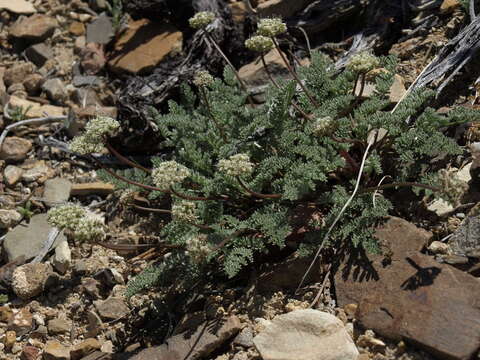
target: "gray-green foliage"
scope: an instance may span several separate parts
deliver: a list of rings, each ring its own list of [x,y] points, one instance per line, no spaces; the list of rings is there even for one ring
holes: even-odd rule
[[[169,101],[169,113],[163,115],[155,112],[154,119],[164,140],[161,145],[168,157],[187,167],[192,174],[187,180],[173,188],[184,195],[213,198],[197,204],[199,225],[170,221],[163,229],[161,237],[170,244],[185,245],[189,238],[199,233],[207,234],[212,252],[203,265],[193,265],[186,256],[171,257],[178,260],[177,267],[219,265],[228,276],[233,276],[253,261],[255,254],[268,252],[271,247],[285,247],[285,239],[295,230],[292,221],[303,204],[313,204],[324,219],[308,223],[317,230],[307,235],[298,250],[306,254],[317,247],[324,234],[352,192],[371,129],[384,129],[388,134],[375,142],[368,156],[361,187],[375,187],[384,177],[388,183],[427,181],[435,185],[435,163],[432,159],[461,153],[460,147],[440,130],[457,121],[469,121],[476,113],[466,109],[454,110],[446,117],[425,106],[433,93],[427,89],[411,93],[392,114],[388,91],[393,81],[396,63],[393,57],[380,58],[381,65],[385,70],[375,76],[375,94],[366,99],[357,99],[352,90],[357,75],[350,71],[334,72],[328,59],[319,53],[314,53],[309,67],[300,68],[299,75],[320,105],[315,107],[304,93],[297,93],[295,81],[281,81],[279,89],[270,87],[265,105],[248,106],[247,99],[237,85],[231,71],[226,69],[223,80],[217,79],[203,90],[208,100],[208,107],[198,91],[186,84],[182,85],[183,97],[180,103]],[[374,207],[371,192],[360,191],[330,237],[330,244],[340,241],[372,251],[378,250],[378,244],[372,236],[372,229],[393,207],[387,193],[377,197]],[[249,155],[255,166],[254,173],[239,180],[219,172],[217,165],[219,161],[240,153]],[[161,262],[160,267],[150,269],[131,284],[130,294],[158,282],[165,267],[172,266]],[[329,135],[319,136],[313,127],[314,120],[331,117],[335,126]],[[138,170],[126,170],[121,173],[128,178],[148,184],[153,184],[148,175]],[[103,172],[104,178],[123,188],[132,187]],[[306,120],[292,106],[293,101],[311,118]],[[277,198],[263,198],[250,193],[269,195],[276,194]],[[160,192],[152,192],[151,199],[164,195]],[[181,248],[176,253],[184,255],[185,249]]]

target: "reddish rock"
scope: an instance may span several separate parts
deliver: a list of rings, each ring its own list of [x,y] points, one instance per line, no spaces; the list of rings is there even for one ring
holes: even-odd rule
[[[164,58],[170,54],[175,54],[180,52],[182,48],[183,35],[180,31],[168,24],[159,25],[146,19],[141,19],[130,24],[128,29],[119,39],[116,43],[112,57],[108,64],[112,71],[122,73],[127,72],[135,74],[140,73],[144,73],[153,70]]]
[[[33,346],[27,345],[23,348],[20,359],[23,360],[35,360],[39,359],[39,353],[40,353],[39,349]]]
[[[55,29],[58,25],[57,21],[53,18],[49,16],[42,14],[35,14],[27,18],[20,19],[16,22],[10,27],[10,36],[23,39],[30,42],[40,42],[52,35]]]
[[[387,257],[380,255],[365,257],[361,260],[350,258],[341,265],[335,276],[335,287],[339,306],[355,303],[359,305],[355,316],[361,325],[395,341],[402,340],[412,343],[441,359],[449,359],[468,360],[475,354],[480,346],[480,285],[479,280],[470,275],[445,264],[438,263],[432,258],[417,252],[429,238],[427,233],[402,220],[393,218],[375,234],[390,251]]]
[[[22,336],[31,331],[33,323],[33,319],[32,314],[28,308],[24,308],[19,311],[15,313],[8,323],[8,329],[15,332],[17,336]]]
[[[103,45],[95,43],[88,43],[85,47],[80,50],[81,65],[85,73],[92,75],[96,74],[102,70],[106,63],[106,57],[103,49]]]

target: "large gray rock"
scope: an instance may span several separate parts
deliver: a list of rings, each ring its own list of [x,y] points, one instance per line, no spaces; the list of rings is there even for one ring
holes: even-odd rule
[[[25,54],[27,58],[39,68],[43,66],[47,60],[52,58],[54,55],[52,50],[49,46],[44,43],[40,43],[31,46],[25,50]]]
[[[30,219],[30,223],[26,224],[20,224],[7,233],[3,245],[8,261],[11,261],[18,257],[23,255],[28,259],[35,257],[40,251],[44,243],[47,239],[49,233],[52,228],[47,222],[47,214],[40,214],[34,216]],[[61,241],[66,241],[66,237],[61,232],[55,241],[54,246]]]
[[[256,336],[253,341],[263,360],[356,360],[359,354],[357,349],[341,320],[328,313],[310,309],[298,310],[278,316],[268,323],[265,329]]]
[[[104,13],[91,23],[87,25],[86,43],[108,44],[113,37],[114,33],[113,26],[110,18]]]
[[[55,179],[50,179],[45,182],[44,195],[43,193],[44,202],[49,206],[54,206],[66,202],[69,198],[72,185],[70,181],[66,179],[60,178],[53,178]]]

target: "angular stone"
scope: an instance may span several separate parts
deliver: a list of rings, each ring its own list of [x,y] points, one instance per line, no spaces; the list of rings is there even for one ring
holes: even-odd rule
[[[56,27],[58,27],[58,24],[55,18],[42,14],[35,14],[27,18],[20,19],[13,24],[10,28],[10,35],[13,37],[22,39],[32,43],[37,43],[42,41],[52,35]]]
[[[480,284],[477,278],[445,264],[440,264],[430,257],[418,252],[421,243],[425,241],[424,231],[418,229],[418,234],[412,231],[405,231],[403,227],[389,228],[388,223],[383,230],[376,233],[377,237],[391,249],[390,256],[373,255],[355,258],[354,254],[341,265],[335,276],[335,288],[339,306],[354,303],[358,304],[356,318],[362,326],[395,341],[402,340],[413,343],[441,359],[470,359],[480,346],[480,307],[477,302],[480,297]]]
[[[85,34],[86,28],[85,30],[85,25],[81,22],[75,21],[70,24],[69,29],[68,29],[70,33],[76,36],[80,36],[84,34]]]
[[[0,229],[7,229],[17,224],[22,219],[22,215],[18,212],[15,210],[6,210],[0,209]]]
[[[270,80],[260,59],[257,59],[251,63],[243,66],[238,71],[239,75],[249,88],[256,88],[268,84]],[[274,49],[267,53],[264,57],[269,71],[275,79],[282,78],[289,78],[290,76],[287,68],[276,49]]]
[[[102,319],[111,320],[116,320],[121,318],[129,313],[130,309],[122,298],[111,297],[103,301],[99,301],[93,302],[98,312]]]
[[[0,0],[0,10],[5,10],[18,14],[23,14],[27,15],[32,14],[36,12],[36,10],[32,3],[29,2],[25,0]]]
[[[55,253],[53,257],[53,265],[56,271],[63,275],[67,272],[70,267],[72,258],[71,257],[71,251],[68,245],[68,241],[61,241],[55,249]]]
[[[87,43],[108,44],[114,36],[114,32],[112,23],[110,18],[104,13],[91,23],[87,25],[86,41]]]
[[[92,338],[89,338],[72,347],[70,351],[71,360],[79,360],[101,348],[101,346],[100,342],[96,339]]]
[[[39,360],[40,350],[37,348],[33,346],[27,345],[22,349],[22,353],[20,357],[20,360]]]
[[[38,74],[34,73],[36,74],[31,74],[26,76],[23,82],[23,84],[25,88],[29,95],[37,95],[39,92],[43,83],[44,79],[42,75]]]
[[[251,328],[247,327],[246,327],[237,335],[233,341],[233,344],[242,346],[246,348],[252,347],[254,345],[253,340],[253,332]]]
[[[41,178],[46,178],[42,181],[45,181],[48,175],[52,175],[53,171],[54,170],[44,164],[38,164],[38,165],[34,167],[31,169],[25,171],[22,175],[22,179],[26,182],[30,182],[39,181],[41,182]]]
[[[0,156],[0,160],[13,161],[21,161],[25,159],[28,153],[32,148],[32,144],[29,140],[18,137],[13,136],[11,137],[6,137],[2,145]]]
[[[166,56],[177,54],[182,50],[183,34],[170,24],[159,24],[145,19],[141,19],[130,24],[128,30],[117,40],[111,59],[108,63],[112,71],[120,73],[126,72],[135,74],[148,72],[153,70]]]
[[[229,318],[205,322],[205,321],[199,318],[200,321],[196,324],[195,328],[188,330],[184,333],[176,335],[168,339],[163,345],[146,349],[131,358],[131,360],[192,360],[204,358],[210,358],[207,356],[224,344],[229,339],[239,332],[241,328],[240,320],[235,316],[230,316]]]
[[[449,244],[454,255],[476,258],[480,258],[480,216],[476,216],[472,217],[468,216],[462,223],[459,228],[455,231],[453,235],[448,241]]]
[[[36,256],[42,248],[44,243],[47,240],[49,232],[53,228],[46,222],[47,214],[39,214],[33,216],[28,224],[23,224],[17,226],[7,233],[3,245],[8,261],[12,261],[17,258],[23,255],[27,260]],[[66,237],[61,232],[57,237],[56,241],[53,246],[55,246],[61,241],[66,241]]]
[[[39,68],[43,66],[47,60],[53,58],[53,52],[49,46],[44,43],[40,43],[31,46],[26,49],[25,52],[26,57]]]
[[[47,328],[50,335],[64,334],[70,332],[72,324],[70,321],[64,318],[58,317],[59,318],[55,318],[48,321]]]
[[[53,78],[45,81],[42,86],[42,90],[46,93],[49,99],[56,103],[63,103],[68,97],[68,95],[65,86],[61,80],[57,78]]]
[[[47,342],[44,348],[43,356],[43,360],[70,360],[70,349],[59,342],[54,340]]]
[[[9,321],[7,329],[15,332],[17,336],[22,336],[28,333],[32,330],[33,320],[32,314],[29,309],[25,307],[14,313],[14,314],[10,321]]]
[[[77,75],[73,77],[73,84],[75,87],[88,86],[97,86],[101,85],[102,81],[100,77],[92,75],[84,76],[86,75]]]
[[[287,359],[306,360],[356,360],[359,354],[350,336],[347,332],[341,320],[330,314],[316,310],[310,309],[298,310],[275,317],[253,340],[255,346],[264,360],[283,360]]]
[[[70,181],[66,179],[62,178],[53,178],[55,179],[50,179],[45,182],[45,186],[43,195],[44,201],[47,206],[54,206],[66,202],[69,198],[72,185]]]
[[[20,179],[24,171],[24,170],[16,166],[12,165],[9,165],[5,168],[4,173],[4,178],[5,182],[8,186],[12,186],[16,184]]]
[[[11,96],[9,102],[10,108],[17,107],[21,107],[26,110],[29,110],[25,113],[27,118],[36,118],[45,117],[46,115],[51,116],[61,116],[66,114],[66,109],[62,107],[51,105],[44,105],[31,101],[14,96]]]
[[[29,263],[18,267],[14,270],[12,278],[12,287],[15,294],[22,299],[29,299],[39,295],[44,291],[46,283],[52,272],[52,268],[49,264],[41,263]]]
[[[274,16],[278,17],[285,18],[289,17],[293,15],[297,12],[305,8],[308,4],[313,2],[315,0],[298,0],[294,1],[288,0],[268,0],[259,4],[256,10],[261,17],[269,17]]]

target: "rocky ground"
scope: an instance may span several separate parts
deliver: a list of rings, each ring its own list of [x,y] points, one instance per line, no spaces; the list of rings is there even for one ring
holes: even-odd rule
[[[295,295],[294,291],[307,265],[304,259],[291,258],[265,267],[247,286],[233,287],[226,283],[205,291],[200,306],[193,301],[192,309],[176,322],[172,311],[158,316],[155,291],[125,299],[126,282],[148,266],[156,254],[124,248],[72,243],[61,233],[51,246],[45,244],[53,230],[46,222],[46,212],[51,206],[68,201],[79,202],[107,218],[111,245],[152,242],[151,216],[125,209],[112,185],[100,182],[92,164],[65,151],[64,145],[95,113],[117,117],[117,105],[127,77],[148,74],[163,61],[183,53],[186,34],[171,25],[118,15],[105,0],[0,0],[0,131],[10,130],[0,146],[0,239],[2,259],[0,265],[0,359],[90,360],[115,358],[154,359],[212,359],[225,360],[270,359],[471,359],[478,353],[480,328],[478,247],[479,229],[475,183],[470,174],[475,151],[456,176],[471,190],[458,209],[439,202],[429,204],[432,221],[413,223],[394,217],[376,233],[391,252],[368,259],[382,271],[362,272],[350,264],[342,264],[333,278],[311,284]],[[394,43],[388,51],[400,58],[400,72],[391,91],[392,103],[398,102],[424,67],[465,23],[466,14],[457,1],[444,0],[417,16],[439,16],[438,25]],[[261,88],[269,80],[259,63],[248,59],[238,71],[250,88],[258,90],[257,100],[261,102]],[[280,0],[268,0],[253,4],[262,15],[285,10],[284,17],[292,16],[307,5],[277,7]],[[247,20],[249,10],[243,1],[230,1],[228,6],[237,25]],[[272,51],[265,56],[276,77],[286,77],[287,72],[277,53]],[[467,91],[447,105],[471,103],[476,93]],[[339,44],[325,48],[334,59],[339,59],[346,49]],[[43,118],[35,123],[16,126],[22,120]],[[168,329],[167,333],[155,333],[157,328]],[[141,44],[132,49],[132,38]]]

